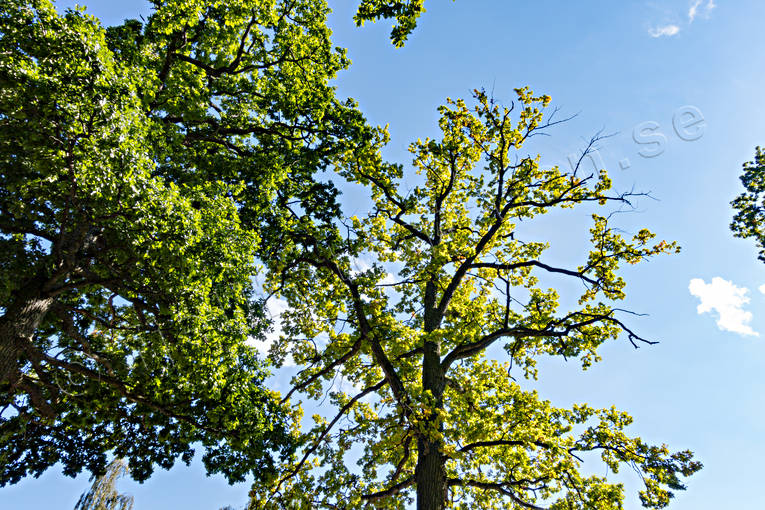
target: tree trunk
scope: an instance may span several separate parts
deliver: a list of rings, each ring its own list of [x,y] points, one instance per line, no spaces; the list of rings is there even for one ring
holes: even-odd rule
[[[445,508],[447,493],[447,484],[445,468],[445,459],[442,452],[441,441],[420,435],[418,439],[418,456],[415,474],[417,493],[417,510],[441,510]],[[430,392],[434,398],[434,411],[443,409],[443,396],[445,385],[445,378],[440,363],[440,346],[432,342],[425,342],[423,364],[423,389]],[[443,432],[443,424],[437,413],[431,413],[426,423],[428,429],[436,428],[439,432]]]
[[[20,296],[17,300],[6,308],[4,315],[0,317],[0,383],[10,383],[13,387],[19,380],[20,376],[18,360],[25,349],[31,346],[33,336],[42,321],[53,303],[53,297],[32,297],[25,299]]]
[[[443,458],[439,448],[439,444],[420,437],[418,441],[418,458],[416,470],[417,498],[417,510],[443,510],[445,506],[447,485]]]

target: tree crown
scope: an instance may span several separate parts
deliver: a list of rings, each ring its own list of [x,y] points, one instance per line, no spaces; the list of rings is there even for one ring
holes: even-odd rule
[[[286,399],[299,393],[313,399],[329,398],[338,411],[333,417],[314,416],[314,426],[302,436],[303,447],[271,483],[253,487],[252,508],[279,508],[289,504],[310,508],[403,508],[422,483],[428,455],[435,453],[441,466],[446,505],[456,508],[622,508],[622,485],[580,474],[584,455],[597,451],[612,472],[626,463],[644,476],[643,505],[653,508],[665,507],[675,490],[684,488],[679,479],[701,468],[688,452],[671,453],[666,446],[652,446],[623,432],[632,418],[614,409],[597,410],[585,404],[559,409],[516,384],[510,370],[519,364],[536,377],[535,360],[544,355],[579,357],[585,367],[598,359],[597,348],[624,331],[632,343],[648,342],[628,328],[614,303],[625,297],[619,266],[677,250],[676,243],[652,242],[654,235],[644,228],[627,240],[610,224],[607,216],[593,215],[589,251],[574,268],[555,267],[542,260],[548,241],[521,238],[515,227],[555,208],[627,202],[630,194],[609,194],[611,184],[605,171],[585,175],[578,164],[572,171],[541,167],[538,157],[519,155],[527,138],[557,122],[543,113],[551,99],[521,87],[514,107],[503,107],[478,90],[474,109],[459,99],[440,107],[440,140],[418,140],[410,146],[418,184],[405,180],[403,166],[385,163],[378,154],[387,134],[379,130],[377,148],[346,153],[342,172],[349,181],[369,187],[374,207],[365,218],[351,217],[335,231],[295,209],[290,243],[282,245],[281,258],[270,261],[270,290],[287,300],[291,310],[284,314],[284,335],[273,347],[272,358],[279,362],[288,352],[301,368]],[[582,291],[573,310],[561,311],[557,291],[540,286],[539,272],[582,282]],[[491,360],[491,345],[500,344],[508,354],[504,360]],[[359,260],[372,259],[367,268],[358,269]]]

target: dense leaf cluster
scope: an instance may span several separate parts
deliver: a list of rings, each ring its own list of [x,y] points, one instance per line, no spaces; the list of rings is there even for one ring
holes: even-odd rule
[[[394,45],[398,47],[402,47],[411,33],[416,27],[417,20],[424,11],[424,0],[407,0],[403,1],[399,0],[362,0],[354,19],[359,26],[363,26],[366,21],[376,21],[381,19],[394,18],[396,22],[391,31],[391,40]]]
[[[326,23],[327,5],[320,1],[158,1],[146,24],[133,20],[106,30],[80,10],[59,15],[48,0],[11,0],[0,6],[0,382],[0,483],[12,483],[62,461],[66,474],[103,471],[109,450],[129,460],[133,477],[146,479],[155,463],[168,468],[179,455],[188,462],[194,441],[205,445],[207,468],[239,481],[248,471],[268,472],[272,453],[291,451],[288,412],[261,383],[265,372],[246,340],[262,335],[267,326],[260,303],[251,295],[256,253],[264,251],[261,239],[278,231],[279,215],[271,207],[278,195],[303,201],[308,209],[322,198],[331,215],[333,191],[311,180],[351,138],[363,136],[364,122],[351,103],[337,102],[328,81],[349,62],[331,43]]]
[[[740,179],[745,191],[731,203],[736,213],[731,224],[731,228],[736,237],[747,238],[753,238],[760,248],[759,259],[765,262],[765,152],[758,146],[755,152],[755,156],[753,160],[744,164]]]

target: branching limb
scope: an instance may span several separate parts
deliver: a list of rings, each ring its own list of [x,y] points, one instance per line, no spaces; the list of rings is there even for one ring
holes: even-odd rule
[[[356,314],[361,334],[368,340],[375,360],[381,368],[397,402],[405,414],[409,415],[411,411],[408,401],[408,395],[404,386],[393,365],[375,335],[364,310],[364,305],[358,284],[338,265],[337,261],[320,257],[312,258],[304,256],[299,259],[315,267],[326,269],[333,273],[344,285],[350,292],[355,314]]]
[[[334,360],[320,371],[313,374],[307,379],[291,388],[287,394],[283,398],[281,402],[284,403],[288,401],[294,392],[301,391],[320,378],[343,364],[358,353],[365,338],[366,337],[360,336],[347,352]]]
[[[377,391],[386,385],[388,381],[384,379],[376,384],[367,388],[352,398],[344,405],[333,419],[322,431],[319,436],[309,448],[305,452],[301,459],[290,472],[282,477],[272,490],[272,494],[276,494],[284,483],[291,478],[298,474],[310,456],[316,451],[333,427],[360,399],[369,394]]]
[[[415,481],[414,475],[403,481],[390,487],[387,489],[377,492],[363,495],[361,499],[368,501],[374,501],[393,496],[397,494],[403,490],[413,485]]]
[[[515,269],[526,267],[538,267],[550,272],[564,274],[576,277],[592,285],[596,286],[600,283],[596,280],[585,276],[585,271],[575,271],[554,267],[536,260],[532,260],[509,264],[505,264],[485,262],[480,262],[472,263],[469,267],[469,269],[480,268],[492,268],[498,271],[511,271]]]
[[[537,506],[522,499],[507,487],[514,485],[513,483],[493,482],[486,482],[475,480],[465,480],[457,478],[447,480],[448,486],[474,487],[486,490],[490,490],[498,492],[510,498],[515,503],[530,510],[546,510],[545,508]]]
[[[530,337],[544,337],[565,338],[573,331],[600,322],[609,322],[616,325],[626,333],[633,347],[638,348],[637,341],[651,345],[658,342],[648,340],[638,335],[617,318],[612,315],[616,310],[612,310],[606,314],[597,314],[582,312],[573,312],[562,318],[549,323],[545,328],[537,329],[523,327],[503,328],[488,334],[476,341],[456,346],[442,361],[443,370],[447,370],[454,361],[472,356],[484,350],[496,341],[504,337],[513,337],[517,338]],[[566,324],[570,320],[581,316],[582,320]],[[564,325],[563,329],[555,329]]]

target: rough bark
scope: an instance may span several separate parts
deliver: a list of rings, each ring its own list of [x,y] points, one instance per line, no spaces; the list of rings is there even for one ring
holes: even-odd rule
[[[441,449],[441,442],[425,435],[421,435],[418,439],[418,456],[416,469],[417,499],[417,510],[442,510],[445,506],[447,486],[444,459]],[[443,405],[444,378],[440,364],[439,346],[432,342],[426,342],[424,347],[423,388],[433,395],[436,409],[441,409]],[[439,431],[443,431],[443,426],[436,414],[430,414],[431,418],[425,425],[429,428],[433,427]]]
[[[5,314],[0,319],[0,384],[9,384],[14,387],[19,381],[21,376],[19,368],[19,359],[25,350],[32,345],[32,339],[35,332],[50,309],[54,301],[52,297],[45,297],[19,296],[16,300],[6,308]]]
[[[445,508],[446,494],[446,477],[442,457],[435,444],[421,438],[417,442],[421,452],[418,457],[418,463],[416,471],[417,487],[417,510],[442,510]]]
[[[445,460],[443,455],[440,441],[421,434],[418,438],[418,456],[415,474],[417,490],[417,510],[444,510],[447,494],[447,482],[445,468]],[[445,375],[441,365],[440,344],[427,340],[424,344],[422,381],[424,390],[433,396],[435,409],[439,410],[443,408],[443,396],[445,385]],[[425,303],[425,331],[429,333],[437,329],[440,323],[440,318],[435,308],[435,284],[429,283],[426,288]],[[443,429],[443,424],[436,413],[431,413],[425,425],[429,429],[435,428],[441,433]]]

